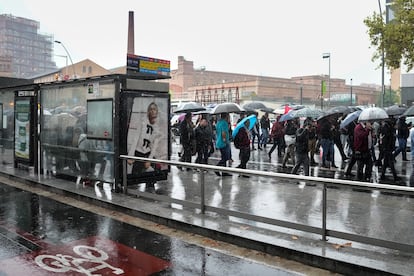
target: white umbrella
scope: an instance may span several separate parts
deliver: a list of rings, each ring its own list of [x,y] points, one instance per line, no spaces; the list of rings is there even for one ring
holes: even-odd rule
[[[389,117],[385,110],[381,108],[377,107],[370,107],[363,110],[362,111],[358,118],[358,121],[368,121],[381,120],[385,119]]]
[[[213,109],[211,113],[213,114],[228,113],[240,113],[245,112],[245,110],[235,103],[231,103],[230,102],[226,103],[223,103],[216,105]]]

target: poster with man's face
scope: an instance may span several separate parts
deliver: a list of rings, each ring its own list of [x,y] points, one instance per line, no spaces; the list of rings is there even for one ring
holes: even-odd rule
[[[132,104],[128,128],[127,139],[127,147],[128,155],[133,156],[157,159],[168,160],[168,118],[169,114],[168,97],[144,97],[140,96],[132,99]],[[145,175],[145,173],[150,173],[157,170],[168,170],[168,165],[160,164],[137,162],[128,166],[128,174],[139,175]]]

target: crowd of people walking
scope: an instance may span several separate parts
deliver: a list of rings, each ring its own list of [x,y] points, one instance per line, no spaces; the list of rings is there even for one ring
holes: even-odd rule
[[[254,125],[250,125],[250,120],[244,120],[243,125],[239,126],[236,137],[232,137],[233,128],[228,113],[224,113],[213,116],[205,114],[199,116],[194,124],[192,113],[187,113],[184,120],[180,124],[180,140],[183,150],[180,161],[187,162],[192,162],[192,156],[196,156],[195,163],[208,164],[209,158],[214,151],[220,152],[220,159],[216,165],[221,166],[232,166],[231,142],[239,151],[240,164],[236,167],[246,169],[252,151],[266,152],[269,161],[272,161],[273,153],[277,151],[277,159],[283,169],[293,174],[298,174],[301,168],[304,175],[310,176],[310,167],[317,166],[327,169],[343,169],[345,178],[371,182],[373,167],[377,165],[381,181],[387,180],[387,168],[391,172],[393,180],[397,182],[401,180],[397,173],[394,165],[398,156],[401,154],[401,162],[408,161],[406,152],[408,134],[411,124],[407,124],[404,116],[373,121],[360,121],[356,118],[345,126],[340,128],[341,124],[347,114],[335,113],[316,118],[291,118],[287,120],[281,120],[281,115],[277,116],[272,124],[269,118],[269,113],[264,113],[262,117],[256,119]],[[228,176],[232,174],[216,172],[217,176]],[[335,159],[335,153],[340,153],[340,158]],[[246,116],[242,114],[238,123]],[[343,161],[341,165],[335,163],[339,160]],[[356,175],[352,172],[355,166]],[[315,156],[319,156],[317,163]],[[396,139],[399,143],[396,148]]]

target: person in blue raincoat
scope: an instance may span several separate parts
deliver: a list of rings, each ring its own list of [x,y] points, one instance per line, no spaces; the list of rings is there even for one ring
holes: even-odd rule
[[[219,120],[216,125],[216,149],[219,149],[221,154],[221,158],[219,162],[218,161],[217,166],[221,166],[226,167],[227,165],[227,161],[229,161],[231,157],[230,150],[231,150],[230,145],[230,138],[229,125],[228,121],[229,115],[228,113],[222,113]],[[226,173],[222,173],[215,171],[216,175],[221,176],[228,176],[231,174]]]

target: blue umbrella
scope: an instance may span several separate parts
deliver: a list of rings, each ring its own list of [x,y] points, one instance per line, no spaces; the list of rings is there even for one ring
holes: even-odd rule
[[[295,114],[295,110],[290,110],[289,112],[285,114],[280,117],[279,122],[282,122],[294,119],[295,117],[294,118]]]
[[[359,116],[362,111],[363,110],[358,110],[349,114],[341,121],[340,125],[340,129],[344,128],[350,124],[352,122],[358,119]]]
[[[240,128],[244,127],[245,122],[248,120],[250,121],[249,128],[249,130],[251,130],[255,124],[257,120],[256,114],[255,116],[254,114],[244,118],[237,124],[232,132],[232,136],[234,140],[234,138],[237,134],[239,132]]]

